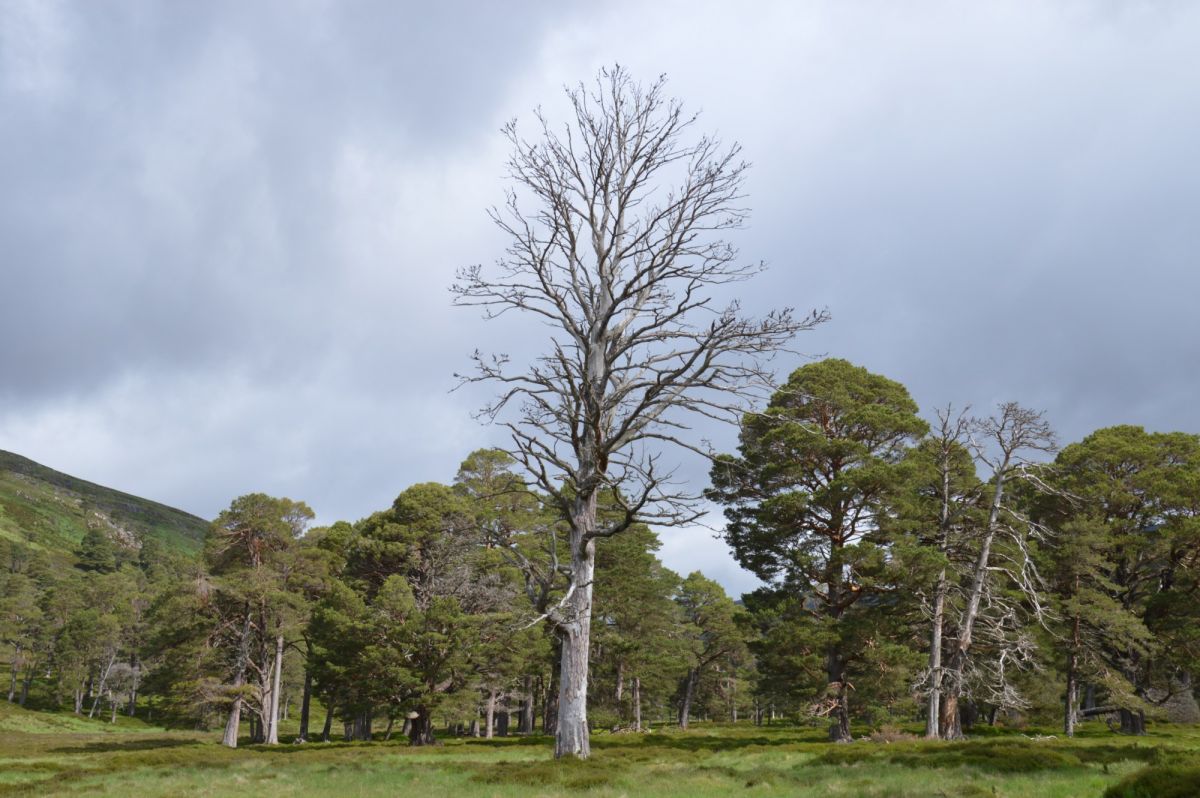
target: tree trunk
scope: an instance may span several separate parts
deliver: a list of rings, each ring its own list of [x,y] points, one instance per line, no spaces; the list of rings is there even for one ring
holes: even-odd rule
[[[642,714],[640,686],[640,678],[635,676],[632,683],[632,696],[631,696],[633,712],[633,730],[640,732],[642,729]]]
[[[1074,737],[1077,711],[1078,678],[1077,669],[1077,652],[1081,644],[1081,618],[1078,612],[1074,615],[1072,630],[1072,647],[1067,660],[1067,673],[1064,727],[1064,732],[1067,737]],[[1075,581],[1075,594],[1078,595],[1080,584],[1080,578],[1077,574]]]
[[[532,734],[534,730],[534,692],[533,677],[529,675],[524,675],[522,682],[523,697],[520,707],[519,733],[523,735]]]
[[[680,728],[686,730],[688,726],[691,706],[698,674],[698,668],[690,668],[685,682],[684,693],[679,712],[678,724]]]
[[[327,697],[326,715],[321,736],[321,741],[328,743],[331,739],[331,734],[334,711],[334,704],[332,695]]]
[[[410,745],[415,746],[421,746],[435,743],[432,725],[429,710],[422,705],[413,713],[416,717],[410,717],[409,737]]]
[[[18,702],[18,706],[25,707],[34,676],[32,666],[26,672],[25,678],[23,679],[21,693]]]
[[[596,512],[596,497],[594,493],[586,499],[576,499],[576,510],[571,532],[572,563],[571,572],[573,591],[565,603],[563,620],[557,626],[562,645],[555,757],[572,756],[583,759],[591,755],[587,718],[587,690],[589,670],[590,630],[595,559],[595,542],[585,536],[595,530]]]
[[[940,718],[940,729],[943,740],[958,740],[963,738],[958,695],[959,690],[955,689],[946,692],[942,699]]]
[[[383,738],[385,742],[390,740],[393,732],[395,716],[389,712],[388,721]]]
[[[1078,688],[1076,670],[1076,655],[1072,652],[1068,657],[1065,706],[1064,711],[1064,732],[1067,737],[1074,737],[1077,712],[1076,704]]]
[[[17,693],[18,673],[17,661],[20,653],[18,648],[11,663],[10,676],[10,687],[8,693],[7,699],[9,703],[13,703]]]
[[[110,724],[115,724],[117,717],[117,705],[116,698],[110,689],[109,696],[111,711]]]
[[[942,712],[942,735],[944,739],[959,739],[963,738],[962,725],[957,712],[963,684],[963,675],[986,580],[989,572],[990,551],[997,529],[1002,503],[1006,475],[1010,462],[1011,453],[1006,452],[1003,460],[996,472],[996,485],[990,508],[986,531],[976,561],[967,606],[958,630],[958,639],[951,656],[949,669],[951,673],[950,686],[954,694],[946,696],[952,701],[944,702],[952,705],[953,717],[950,727],[946,726],[947,711]]]
[[[251,627],[251,619],[248,603],[245,607],[245,616],[243,628],[239,642],[238,653],[234,674],[233,687],[237,693],[233,701],[224,731],[222,743],[228,747],[236,748],[237,744],[243,699],[239,689],[244,686],[248,655],[249,636]]]
[[[270,697],[266,735],[266,744],[271,745],[278,744],[278,735],[282,670],[282,662],[284,650],[284,636],[280,633],[276,638],[276,646],[273,669],[273,682]]]
[[[1143,711],[1133,711],[1125,709],[1120,709],[1119,712],[1121,724],[1119,729],[1122,733],[1142,736],[1146,733],[1145,726],[1145,717]]]
[[[489,690],[488,697],[485,704],[485,727],[484,738],[489,739],[493,738],[496,690]]]
[[[117,654],[115,647],[106,665],[102,674],[98,690],[96,692],[88,717],[90,718],[94,717],[97,709],[105,693],[108,678],[115,663]]]
[[[948,585],[945,567],[940,572],[935,588],[933,615],[931,626],[931,644],[929,661],[930,667],[930,690],[928,699],[925,738],[936,739],[940,735],[939,717],[942,687],[942,642],[945,608],[945,602]]]
[[[549,735],[556,735],[557,731],[558,715],[559,673],[561,669],[562,647],[561,641],[556,633],[552,644],[553,658],[549,683],[545,692],[545,701],[543,721],[543,733]]]
[[[509,732],[510,716],[506,706],[504,706],[499,713],[497,719],[497,735],[503,737],[507,737]]]
[[[137,699],[140,686],[141,670],[140,661],[134,653],[130,661],[132,682],[131,686],[127,710],[127,715],[131,717],[135,716]]]
[[[308,741],[311,705],[312,674],[310,669],[306,668],[305,673],[302,695],[299,732],[296,742],[303,743]]]
[[[827,657],[827,681],[833,692],[834,705],[830,713],[829,739],[833,742],[851,742],[852,738],[850,730],[848,685],[846,679],[846,662],[837,645],[830,647]]]
[[[624,688],[624,661],[618,660],[616,672],[616,682],[614,695],[615,701],[619,706],[623,698]]]

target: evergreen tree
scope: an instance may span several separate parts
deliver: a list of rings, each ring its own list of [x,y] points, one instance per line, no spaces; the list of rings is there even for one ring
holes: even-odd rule
[[[810,677],[815,656],[824,660],[825,697],[816,710],[831,717],[830,739],[850,740],[850,678],[860,666],[899,577],[889,560],[890,541],[878,521],[886,499],[903,477],[902,461],[908,446],[928,429],[904,386],[842,360],[830,359],[798,368],[775,394],[764,412],[748,414],[742,422],[738,457],[723,456],[713,465],[711,498],[726,505],[726,538],[740,564],[780,589],[769,594],[786,603],[776,614],[778,643],[790,646],[781,656],[798,657],[802,672]]]

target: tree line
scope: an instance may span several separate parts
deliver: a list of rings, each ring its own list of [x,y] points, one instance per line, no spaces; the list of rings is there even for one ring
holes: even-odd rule
[[[1148,719],[1196,715],[1192,680],[1198,649],[1195,594],[1200,585],[1200,436],[1123,426],[1102,429],[1059,450],[1042,415],[1012,403],[982,417],[942,410],[927,424],[903,385],[841,360],[824,360],[798,368],[764,408],[743,417],[738,451],[715,458],[708,497],[726,509],[725,538],[739,563],[764,581],[737,604],[700,572],[681,577],[661,564],[654,529],[639,523],[597,545],[588,677],[588,725],[625,732],[703,720],[828,722],[832,740],[850,740],[853,722],[871,727],[923,719],[928,737],[959,738],[974,724],[1058,717],[1068,735],[1085,716],[1104,716],[1119,732],[1143,733]],[[354,522],[309,529],[313,513],[304,503],[255,493],[237,498],[213,523],[200,558],[182,558],[148,539],[134,550],[93,529],[82,541],[68,570],[18,543],[7,544],[0,581],[0,631],[10,667],[8,700],[115,719],[117,712],[194,728],[224,729],[224,742],[278,743],[281,716],[299,716],[299,741],[405,736],[412,745],[432,744],[438,736],[555,733],[564,641],[548,617],[570,591],[570,570],[562,561],[571,534],[553,499],[528,487],[508,453],[483,449],[466,458],[452,484],[422,483],[403,490],[391,507]],[[625,512],[615,498],[598,503],[599,519]]]

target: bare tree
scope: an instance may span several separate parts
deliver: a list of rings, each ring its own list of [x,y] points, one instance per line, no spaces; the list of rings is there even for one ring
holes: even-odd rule
[[[1040,581],[1028,548],[1028,534],[1039,532],[1036,525],[1005,501],[1007,488],[1012,479],[1027,478],[1041,488],[1031,454],[1055,451],[1055,435],[1041,413],[1010,402],[1001,404],[997,415],[972,421],[975,455],[991,472],[987,519],[973,564],[967,576],[964,603],[946,665],[941,672],[942,693],[940,727],[942,738],[953,739],[962,737],[959,703],[971,681],[987,688],[989,701],[1000,706],[1020,706],[1022,702],[1007,679],[1010,669],[1030,662],[1036,645],[1024,630],[1019,602],[1025,602],[1039,620],[1042,614]],[[977,636],[986,643],[994,655],[989,660],[971,659],[970,652]],[[996,578],[1005,579],[1019,600],[1004,591],[995,589]],[[995,542],[1003,534],[1013,553],[997,552]]]
[[[942,651],[947,602],[951,585],[948,575],[950,553],[968,520],[969,512],[977,497],[973,485],[968,485],[964,495],[956,469],[958,457],[968,457],[966,448],[970,423],[964,411],[955,415],[950,405],[937,411],[938,424],[930,438],[936,471],[938,510],[937,530],[934,545],[948,559],[939,570],[934,586],[930,608],[931,624],[928,680],[929,690],[927,709],[926,738],[940,737],[939,715],[943,680]]]
[[[586,696],[595,543],[638,522],[681,523],[699,517],[693,497],[658,466],[661,444],[675,444],[707,455],[689,436],[689,416],[733,422],[771,387],[767,360],[795,334],[824,320],[824,313],[797,318],[787,308],[757,320],[744,317],[736,300],[719,306],[712,289],[746,279],[761,270],[761,264],[743,265],[722,233],[740,226],[748,213],[740,206],[745,169],[738,145],[727,147],[707,135],[684,141],[697,119],[664,93],[665,78],[641,86],[620,66],[601,70],[593,84],[566,90],[572,114],[569,123],[557,127],[538,111],[539,139],[531,142],[519,135],[515,122],[504,128],[513,150],[508,166],[511,184],[505,209],[493,209],[490,216],[508,238],[507,254],[490,274],[476,266],[461,270],[453,288],[456,304],[482,307],[490,318],[514,309],[538,316],[552,328],[547,351],[526,366],[514,366],[506,356],[474,355],[476,371],[462,380],[496,382],[503,388],[483,414],[503,424],[511,434],[511,452],[535,486],[549,496],[568,524],[570,560],[562,565],[569,587],[547,614],[562,642],[556,755],[588,756]],[[597,520],[600,500],[617,508],[613,520]]]

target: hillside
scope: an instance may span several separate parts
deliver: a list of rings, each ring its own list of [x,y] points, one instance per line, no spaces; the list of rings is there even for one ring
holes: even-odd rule
[[[155,538],[167,548],[182,553],[199,551],[208,523],[201,518],[171,507],[88,482],[46,467],[19,455],[0,450],[0,538],[20,542],[51,554],[69,553],[74,549],[89,528],[99,528],[115,541],[129,548],[135,548],[147,537]]]

